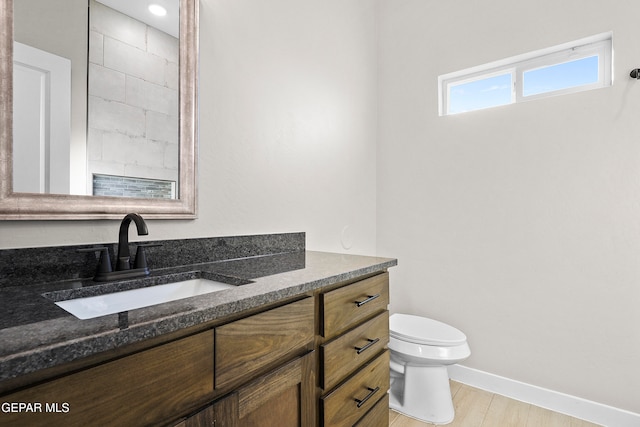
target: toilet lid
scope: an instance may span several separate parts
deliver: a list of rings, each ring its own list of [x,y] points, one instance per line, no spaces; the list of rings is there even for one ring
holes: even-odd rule
[[[438,346],[456,346],[466,343],[466,335],[459,330],[447,324],[431,319],[412,315],[396,313],[390,316],[390,335],[397,339],[414,343],[419,344]]]

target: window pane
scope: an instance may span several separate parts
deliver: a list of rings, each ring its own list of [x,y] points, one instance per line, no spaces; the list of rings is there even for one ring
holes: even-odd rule
[[[451,85],[449,88],[448,109],[448,114],[453,114],[508,104],[512,102],[512,75],[510,73],[500,75],[464,83]]]
[[[577,60],[549,66],[529,71],[523,72],[523,95],[528,96],[596,83],[598,82],[598,55],[590,57],[584,58]]]

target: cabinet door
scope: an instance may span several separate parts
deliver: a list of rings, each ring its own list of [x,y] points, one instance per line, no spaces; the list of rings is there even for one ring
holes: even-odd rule
[[[243,427],[310,427],[315,425],[315,354],[311,352],[304,356],[294,360],[248,384],[238,391],[238,417],[239,425]]]
[[[237,416],[238,412],[238,398],[237,393],[235,393],[215,402],[206,408],[176,425],[175,427],[239,427]]]
[[[232,394],[218,401],[178,424],[174,427],[311,427],[315,425],[315,398],[314,394],[315,374],[315,357],[313,351],[284,365],[244,386]]]

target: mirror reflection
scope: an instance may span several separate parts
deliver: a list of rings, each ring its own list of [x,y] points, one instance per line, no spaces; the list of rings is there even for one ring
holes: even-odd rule
[[[13,186],[15,192],[150,198],[176,198],[178,177],[179,37],[178,0],[157,0],[160,15],[153,15],[147,7],[149,3],[126,0],[49,0],[19,0],[14,3],[14,99]]]

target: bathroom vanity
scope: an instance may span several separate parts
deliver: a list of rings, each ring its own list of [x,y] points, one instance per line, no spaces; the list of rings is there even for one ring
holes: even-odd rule
[[[81,321],[55,305],[53,299],[98,292],[98,284],[86,279],[0,287],[0,297],[16,309],[2,315],[0,366],[0,401],[5,409],[0,414],[0,425],[91,425],[99,420],[100,425],[235,426],[388,426],[389,355],[386,347],[388,340],[389,267],[396,265],[396,259],[324,253],[299,250],[302,234],[280,235],[275,240],[253,236],[216,241],[163,241],[164,252],[172,252],[180,244],[183,253],[211,251],[208,262],[179,263],[175,260],[155,269],[153,252],[148,256],[152,271],[150,277],[119,283],[125,287],[169,277],[177,281],[189,276],[235,280],[238,286],[207,294]],[[8,319],[18,313],[42,313],[33,320]],[[31,404],[31,408],[9,405],[19,403]]]

